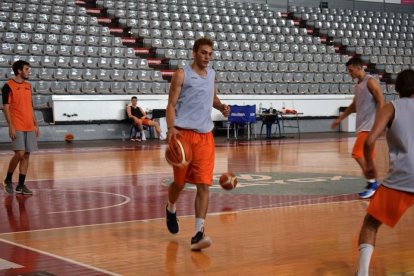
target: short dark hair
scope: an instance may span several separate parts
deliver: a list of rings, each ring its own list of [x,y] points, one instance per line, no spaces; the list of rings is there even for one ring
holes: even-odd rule
[[[137,99],[137,97],[136,96],[132,96],[131,99],[131,101],[135,99]]]
[[[353,57],[349,60],[348,61],[347,63],[346,61],[346,66],[353,65],[359,66],[363,67],[364,65],[363,61],[358,57]]]
[[[203,37],[196,40],[193,46],[193,51],[196,52],[197,52],[199,48],[203,45],[207,45],[211,47],[212,48],[214,47],[214,43],[211,39],[204,37]]]
[[[406,69],[398,73],[395,86],[395,90],[399,93],[400,97],[411,97],[414,93],[414,70],[408,69]]]
[[[28,62],[21,60],[17,60],[19,61],[14,62],[12,66],[12,69],[16,77],[18,74],[18,70],[23,70],[23,69],[25,65],[30,67],[30,64]]]

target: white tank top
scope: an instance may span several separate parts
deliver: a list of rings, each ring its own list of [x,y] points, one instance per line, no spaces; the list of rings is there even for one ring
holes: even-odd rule
[[[175,126],[181,128],[193,130],[200,133],[207,133],[213,130],[214,125],[211,116],[214,97],[215,81],[215,71],[208,67],[206,68],[207,74],[205,77],[201,76],[194,72],[190,65],[188,65],[183,68],[184,72],[184,79],[183,83],[176,107],[176,111]]]
[[[392,102],[395,110],[394,119],[387,133],[387,139],[389,150],[389,171],[384,181],[384,186],[394,189],[414,193],[414,126],[413,122],[414,114],[414,98],[401,98]]]
[[[355,87],[355,94],[356,116],[356,131],[359,132],[366,131],[370,131],[372,127],[375,120],[376,112],[376,103],[375,99],[372,94],[367,87],[367,81],[373,77],[368,74],[366,74],[365,78],[359,83]]]

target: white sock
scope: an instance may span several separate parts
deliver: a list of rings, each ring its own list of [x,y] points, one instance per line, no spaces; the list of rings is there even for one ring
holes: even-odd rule
[[[169,202],[168,200],[167,209],[170,213],[176,213],[176,206],[174,202],[174,204]]]
[[[196,233],[202,231],[203,229],[205,220],[201,218],[196,218],[195,223],[195,231]]]
[[[373,245],[364,243],[366,244],[360,244],[359,247],[359,259],[358,276],[368,276],[369,274],[369,266],[372,254],[374,249]]]
[[[376,179],[368,179],[366,180],[370,183],[374,183],[377,182]]]

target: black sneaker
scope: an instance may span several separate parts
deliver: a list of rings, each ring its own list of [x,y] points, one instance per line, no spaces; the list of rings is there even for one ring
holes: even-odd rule
[[[167,227],[170,233],[175,234],[179,232],[179,228],[178,221],[176,215],[176,213],[170,213],[167,208],[167,205],[166,208],[166,221]]]
[[[207,248],[212,244],[212,240],[208,237],[204,235],[204,230],[197,232],[195,236],[191,238],[191,250],[195,251],[199,251],[202,249]]]
[[[13,194],[13,185],[12,181],[8,181],[4,180],[3,183],[3,187],[4,191],[8,194]]]
[[[24,185],[20,185],[22,186],[17,186],[16,189],[16,193],[26,195],[33,195],[33,192]]]

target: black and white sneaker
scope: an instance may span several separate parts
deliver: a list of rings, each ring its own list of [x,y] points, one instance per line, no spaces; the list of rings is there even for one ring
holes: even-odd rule
[[[167,208],[167,205],[166,207],[166,221],[167,227],[170,233],[175,234],[179,232],[179,228],[178,221],[176,216],[176,212],[174,213],[170,213]]]
[[[20,185],[16,187],[16,193],[18,194],[29,195],[33,195],[33,192],[24,185]]]
[[[201,231],[197,232],[195,236],[191,238],[191,250],[195,251],[199,251],[202,249],[208,248],[212,243],[212,240],[204,234],[204,229]]]
[[[13,185],[12,181],[8,181],[4,180],[3,183],[3,187],[4,191],[8,194],[13,194]]]

